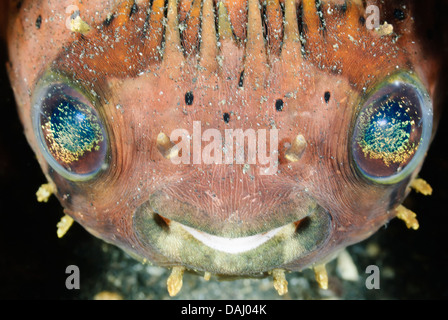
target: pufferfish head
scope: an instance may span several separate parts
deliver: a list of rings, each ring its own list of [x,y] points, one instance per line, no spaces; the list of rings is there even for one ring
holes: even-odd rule
[[[9,72],[27,138],[49,182],[67,214],[96,236],[120,247],[141,260],[182,272],[186,269],[221,276],[250,277],[320,265],[330,260],[342,248],[364,239],[405,209],[401,205],[420,169],[436,127],[434,97],[437,87],[437,62],[419,35],[419,19],[414,17],[415,6],[407,1],[374,2],[368,7],[360,1],[257,0],[221,1],[208,0],[90,1],[74,6],[71,1],[39,0],[24,1],[11,18],[9,29]]]

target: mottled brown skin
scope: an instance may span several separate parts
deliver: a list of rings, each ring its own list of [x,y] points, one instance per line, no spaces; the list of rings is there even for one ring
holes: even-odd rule
[[[164,1],[153,0],[151,14],[147,17],[148,1],[137,1],[137,10],[132,13],[134,1],[85,1],[81,4],[72,1],[36,0],[11,3],[8,34],[9,72],[27,138],[49,180],[56,184],[58,197],[66,212],[93,234],[155,264],[165,266],[183,265],[189,269],[227,275],[251,276],[278,268],[296,270],[327,261],[340,249],[366,238],[396,215],[395,208],[404,200],[419,169],[399,183],[388,185],[375,184],[362,177],[354,166],[350,153],[351,130],[361,103],[368,93],[388,76],[402,70],[415,72],[433,100],[436,116],[440,110],[436,97],[441,58],[420,35],[421,21],[415,17],[415,6],[409,1],[389,1],[383,6],[378,0],[382,19],[394,25],[394,34],[382,37],[364,26],[361,17],[366,18],[365,7],[361,1],[341,2],[323,1],[321,8],[325,22],[324,31],[313,1],[291,1],[298,14],[291,14],[287,24],[282,24],[284,12],[277,1],[268,1],[267,16],[262,19],[256,2],[239,0],[225,0],[233,31],[215,29],[214,19],[203,28],[199,28],[201,3],[197,0],[179,1],[178,20],[186,26],[179,35],[171,18],[165,26],[161,18],[171,10],[163,10]],[[91,180],[79,182],[69,181],[50,168],[39,150],[31,123],[31,107],[36,86],[49,70],[77,82],[103,119],[109,138],[108,166]],[[310,250],[293,248],[281,257],[265,254],[271,264],[249,266],[252,260],[244,256],[234,256],[237,268],[232,268],[212,252],[205,258],[194,258],[195,252],[203,250],[201,245],[186,241],[171,252],[168,242],[151,243],[144,234],[146,220],[134,218],[137,211],[148,213],[155,211],[168,222],[176,221],[211,234],[235,238],[256,234],[298,221],[309,206],[313,206],[331,221],[315,228],[307,241],[311,243],[320,231],[324,238]],[[252,165],[248,172],[243,172],[243,165],[174,165],[157,150],[156,140],[160,131],[168,134],[179,127],[192,131],[194,121],[201,121],[203,131],[213,127],[224,133],[224,129],[268,129],[275,125],[279,130],[280,154],[278,172],[273,175],[260,175],[257,166]],[[82,35],[66,29],[66,7],[72,4],[79,6],[81,18],[93,28],[89,33]],[[307,147],[300,161],[288,162],[284,157],[286,148],[299,133],[306,137]],[[406,4],[405,20],[394,19],[393,10]],[[194,93],[194,104],[186,105],[184,97],[189,90]],[[276,99],[283,99],[285,105],[280,113],[274,108]],[[323,100],[325,91],[332,93],[328,103]],[[229,123],[223,121],[224,112],[231,114]],[[39,14],[43,19],[39,29],[35,26]],[[240,75],[244,69],[244,85],[240,87]],[[268,31],[264,40],[262,22]],[[299,41],[299,29],[306,42]],[[165,41],[164,51],[157,48]],[[215,40],[218,30],[219,46]],[[185,261],[185,255],[194,257]]]

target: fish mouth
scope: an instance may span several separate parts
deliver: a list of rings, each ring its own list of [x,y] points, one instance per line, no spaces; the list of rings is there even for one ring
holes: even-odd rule
[[[154,250],[168,259],[171,265],[182,266],[190,270],[205,272],[221,276],[256,276],[295,262],[302,259],[307,260],[307,257],[324,245],[330,237],[331,229],[331,215],[320,206],[316,206],[306,217],[266,231],[248,236],[234,237],[218,236],[165,217],[153,210],[147,201],[136,210],[133,219],[134,230],[143,247],[143,255],[148,252],[147,256],[154,256]],[[153,261],[156,265],[158,261]]]
[[[179,224],[181,228],[182,228],[199,241],[204,245],[215,250],[231,254],[237,254],[246,252],[254,249],[258,247],[268,241],[280,232],[284,228],[282,227],[273,229],[267,232],[262,233],[251,236],[234,238],[229,238],[212,235],[194,228]]]

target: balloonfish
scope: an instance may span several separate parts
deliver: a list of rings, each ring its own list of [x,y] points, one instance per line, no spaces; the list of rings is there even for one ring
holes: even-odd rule
[[[437,37],[427,36],[427,26],[436,24],[430,13],[437,9],[437,3],[411,1],[263,0],[126,0],[119,1],[27,0],[9,2],[7,25],[8,71],[26,136],[48,181],[36,192],[40,202],[55,194],[66,212],[57,229],[61,237],[75,220],[93,235],[119,247],[140,261],[173,269],[166,283],[171,296],[181,289],[184,270],[219,278],[272,276],[275,289],[281,294],[288,292],[285,272],[313,268],[319,285],[325,289],[329,284],[324,265],[346,247],[367,238],[393,218],[401,218],[409,228],[418,229],[417,216],[401,204],[412,189],[430,195],[432,187],[417,176],[436,130],[441,103],[438,99],[442,54],[436,48]]]

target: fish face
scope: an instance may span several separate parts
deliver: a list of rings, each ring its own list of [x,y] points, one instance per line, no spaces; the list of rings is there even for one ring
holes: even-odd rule
[[[268,1],[262,5],[253,1],[124,1],[118,5],[94,1],[70,10],[68,1],[25,1],[10,24],[10,75],[27,138],[66,213],[96,236],[120,247],[139,259],[163,266],[174,266],[226,276],[256,276],[280,269],[295,270],[327,262],[342,248],[366,238],[395,216],[421,167],[436,127],[434,98],[437,76],[437,61],[426,56],[424,44],[416,35],[417,21],[413,17],[412,5],[394,20],[392,33],[387,23],[376,29],[368,28],[369,11],[358,1],[344,3],[305,1]],[[34,20],[49,9],[57,13],[37,27]],[[387,16],[396,7],[377,4],[377,8]]]

